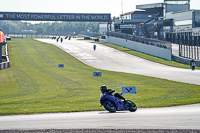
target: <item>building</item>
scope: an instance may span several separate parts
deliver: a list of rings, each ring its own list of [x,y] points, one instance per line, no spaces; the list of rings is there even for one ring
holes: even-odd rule
[[[165,34],[164,38],[168,41],[179,44],[192,45],[200,45],[200,40],[199,42],[200,36],[200,10],[186,10],[188,11],[174,12],[176,13],[172,12],[166,14],[163,27],[163,30]]]
[[[99,24],[99,32],[100,34],[105,35],[108,29],[108,24]],[[111,31],[114,31],[114,25],[113,24],[109,25],[111,26]]]
[[[133,34],[137,36],[144,36],[148,38],[152,37],[154,24],[155,22],[159,22],[158,18],[162,18],[163,16],[163,12],[164,6],[163,8],[163,3],[156,3],[154,4],[138,5],[137,4],[136,9],[140,9],[140,10],[129,12],[121,15],[120,17],[121,19],[115,22],[115,31],[124,33]],[[127,27],[128,25],[132,27],[133,28],[129,28]],[[124,26],[125,25],[127,26]]]
[[[200,10],[194,10],[190,9],[190,0],[164,0],[164,3],[157,3],[141,5],[136,5],[136,11],[129,12],[121,15],[119,20],[115,21],[114,25],[115,29],[115,32],[119,32],[129,34],[140,37],[166,41],[174,43],[179,44],[179,56],[182,56],[188,58],[200,59],[200,48],[199,50],[200,42]]]
[[[169,31],[169,27],[166,27],[166,26],[170,24],[166,24],[170,22],[171,30],[173,26],[175,26],[172,19],[176,20],[177,15],[173,15],[178,13],[179,16],[186,15],[182,12],[186,11],[190,11],[190,0],[164,0],[164,3],[157,3],[141,5],[136,5],[136,9],[138,9],[138,10],[130,12],[123,14],[120,16],[120,20],[116,21],[115,22],[115,31],[124,33],[131,34],[138,36],[142,36],[148,38],[153,38],[161,40],[165,40],[168,39],[164,37],[166,37],[165,31]],[[190,22],[193,22],[191,18],[190,17]],[[166,23],[164,24],[163,26],[164,21]],[[190,24],[193,25],[193,24],[194,23]],[[195,24],[198,25],[198,24],[199,23]],[[127,26],[129,25],[130,27]]]

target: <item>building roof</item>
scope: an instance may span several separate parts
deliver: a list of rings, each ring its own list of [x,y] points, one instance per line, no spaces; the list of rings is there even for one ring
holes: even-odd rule
[[[134,12],[136,11],[130,11],[132,12],[128,12],[124,14],[119,15],[121,16],[125,16],[130,15]]]
[[[136,9],[143,9],[156,8],[163,8],[164,7],[164,3],[156,3],[152,4],[148,4],[140,5],[136,5]]]
[[[194,12],[192,11],[197,12],[199,12],[200,10],[190,9],[191,10],[187,10],[175,12],[168,12],[172,14],[177,14],[185,12]]]
[[[133,19],[129,20],[125,20],[124,19],[123,24],[135,24],[142,23],[148,20],[149,19]],[[115,21],[115,24],[122,24],[122,20],[117,20],[119,21]]]

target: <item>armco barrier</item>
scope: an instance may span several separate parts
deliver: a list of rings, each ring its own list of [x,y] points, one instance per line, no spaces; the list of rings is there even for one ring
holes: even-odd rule
[[[8,57],[8,48],[7,48],[7,44],[5,44],[5,55],[3,55],[2,57],[5,58],[6,60],[5,62],[0,63],[0,70],[5,69],[10,67],[10,61],[9,61],[9,57]],[[1,55],[0,56],[1,56]]]

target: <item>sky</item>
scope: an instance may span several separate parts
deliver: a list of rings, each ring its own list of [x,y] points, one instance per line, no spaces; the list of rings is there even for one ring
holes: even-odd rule
[[[0,0],[0,12],[34,12],[55,13],[111,13],[111,17],[119,17],[122,12],[125,13],[136,10],[136,5],[144,4],[159,3],[163,3],[164,0]],[[191,5],[191,9],[199,9],[200,11],[200,0],[190,0]],[[122,9],[123,6],[123,11]]]

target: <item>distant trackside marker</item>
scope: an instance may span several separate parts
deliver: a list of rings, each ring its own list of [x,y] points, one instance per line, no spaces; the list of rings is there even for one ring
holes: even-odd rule
[[[102,76],[102,72],[93,72],[93,76],[98,77],[98,76]]]
[[[59,69],[60,68],[64,68],[64,64],[58,64]]]
[[[122,87],[122,92],[123,94],[128,93],[136,94],[136,87],[134,86],[130,86],[126,87]]]

